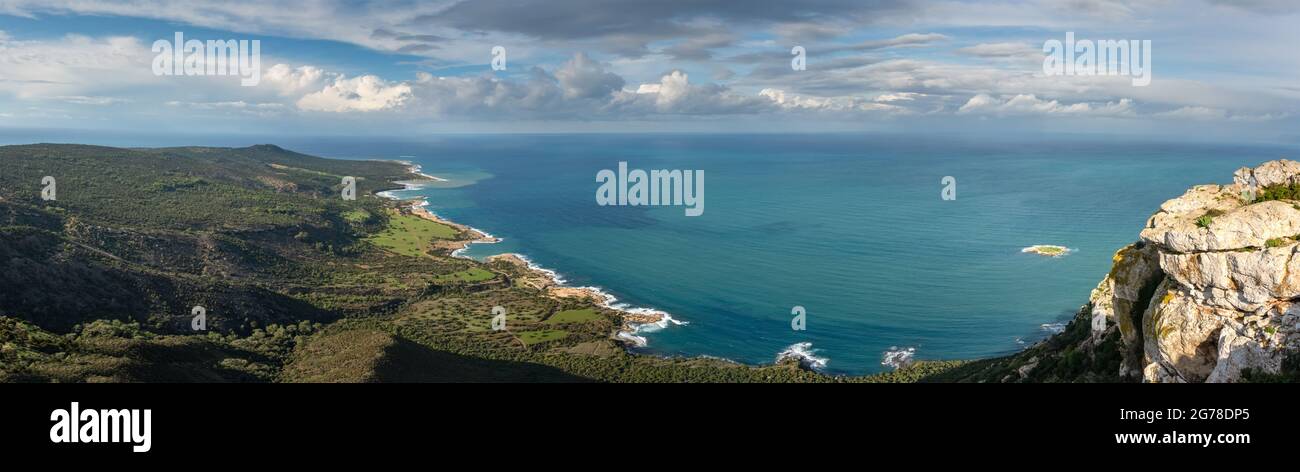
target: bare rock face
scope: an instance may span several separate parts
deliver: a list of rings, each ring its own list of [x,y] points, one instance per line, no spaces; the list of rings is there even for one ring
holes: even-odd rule
[[[1253,184],[1259,187],[1264,187],[1276,185],[1290,185],[1300,182],[1300,162],[1283,159],[1264,163],[1253,169],[1246,167],[1237,170],[1234,174],[1234,183],[1239,185],[1248,186]]]
[[[1210,192],[1192,190],[1188,194],[1166,203],[1161,212],[1152,217],[1148,228],[1142,231],[1141,236],[1144,241],[1156,244],[1171,252],[1188,253],[1215,251],[1228,251],[1256,247],[1265,247],[1270,239],[1289,238],[1300,234],[1300,210],[1294,202],[1270,201],[1247,205],[1238,193],[1243,191],[1236,185],[1223,187],[1210,198]],[[1178,208],[1191,202],[1181,201],[1190,197],[1195,203],[1205,203],[1210,207],[1178,213],[1164,212],[1165,205]],[[1201,190],[1213,186],[1196,187]],[[1235,204],[1236,208],[1224,208]],[[1178,202],[1175,206],[1169,202]]]
[[[1221,329],[1227,322],[1241,318],[1242,314],[1233,310],[1209,307],[1199,304],[1196,299],[1183,292],[1174,279],[1167,279],[1153,298],[1143,318],[1143,330],[1145,334],[1144,351],[1146,362],[1160,364],[1172,376],[1188,382],[1204,382],[1216,366],[1218,355],[1217,343]]]
[[[1141,353],[1143,349],[1141,331],[1142,315],[1152,294],[1165,277],[1159,266],[1159,254],[1154,246],[1139,242],[1125,247],[1114,253],[1112,270],[1093,291],[1090,297],[1091,317],[1091,336],[1094,343],[1101,341],[1110,326],[1117,327],[1126,352],[1119,372],[1120,378],[1136,378],[1141,376]]]
[[[1278,374],[1286,358],[1300,352],[1300,301],[1300,272],[1300,202],[1286,200],[1252,201],[1265,187],[1300,184],[1300,162],[1280,160],[1236,171],[1233,185],[1199,185],[1188,190],[1183,196],[1165,202],[1141,232],[1140,241],[1116,252],[1112,270],[1093,292],[1090,301],[1095,330],[1099,317],[1117,325],[1126,349],[1120,377],[1139,376],[1148,382],[1231,382],[1241,380],[1243,370]]]
[[[1285,241],[1289,245],[1279,247],[1217,252],[1205,252],[1181,254],[1169,253],[1161,255],[1161,267],[1182,286],[1191,289],[1192,295],[1204,304],[1250,312],[1257,310],[1276,300],[1300,297],[1300,261],[1295,256],[1299,247],[1292,241]],[[1275,244],[1285,244],[1280,240]]]

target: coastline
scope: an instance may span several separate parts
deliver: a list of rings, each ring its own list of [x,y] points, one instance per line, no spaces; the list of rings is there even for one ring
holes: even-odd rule
[[[678,320],[665,311],[643,307],[635,307],[619,302],[617,297],[596,286],[570,286],[565,278],[555,271],[540,266],[523,254],[515,253],[504,253],[486,257],[484,263],[504,262],[523,269],[528,275],[521,282],[543,292],[552,299],[586,299],[606,308],[620,313],[623,322],[614,338],[638,348],[647,347],[648,341],[643,334],[652,333],[676,325],[686,325],[690,322]],[[405,205],[411,214],[434,222],[453,227],[471,237],[435,244],[436,248],[448,251],[451,257],[474,259],[463,254],[474,244],[495,244],[504,240],[483,230],[441,217],[428,209],[429,203],[427,197],[401,198],[392,192],[419,190],[425,188],[421,183],[429,181],[444,182],[449,180],[423,173],[420,165],[401,160],[387,160],[407,165],[410,173],[426,179],[422,180],[394,181],[403,189],[379,191],[376,196],[397,201],[399,206]]]
[[[409,173],[421,178],[391,182],[403,188],[375,192],[376,196],[396,201],[400,209],[418,217],[455,228],[466,236],[455,240],[434,240],[434,248],[456,258],[468,259],[487,264],[502,263],[511,265],[523,271],[525,276],[513,278],[513,282],[537,290],[547,297],[556,300],[582,299],[618,313],[622,321],[610,337],[621,343],[624,349],[635,354],[645,354],[634,350],[648,347],[649,342],[646,335],[674,326],[687,325],[688,321],[679,320],[666,311],[645,307],[636,307],[622,302],[600,286],[573,286],[557,271],[541,266],[524,254],[516,253],[504,253],[487,256],[480,260],[464,254],[473,244],[495,244],[505,240],[486,231],[442,217],[429,209],[430,203],[427,196],[401,197],[394,192],[421,190],[430,182],[447,182],[451,180],[424,173],[420,165],[404,160],[385,160],[406,165]],[[796,342],[777,352],[773,364],[794,362],[806,370],[826,374],[830,358],[819,354],[820,349],[814,348],[811,342]],[[898,371],[910,366],[931,361],[916,358],[917,346],[893,346],[882,352],[880,364],[890,371]],[[1062,253],[1046,256],[1061,257],[1075,250],[1061,245]],[[734,363],[744,363],[729,359],[712,356],[702,356]],[[1032,346],[1020,348],[1017,352],[1025,352]],[[1031,252],[1030,247],[1021,252]]]

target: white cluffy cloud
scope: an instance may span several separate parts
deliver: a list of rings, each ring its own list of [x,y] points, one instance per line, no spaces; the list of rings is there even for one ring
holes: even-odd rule
[[[297,101],[297,106],[301,109],[311,111],[340,112],[359,111],[368,112],[396,108],[411,98],[412,89],[410,85],[403,83],[391,84],[374,75],[367,75],[349,79],[341,75],[322,90],[307,94]]]
[[[293,68],[285,64],[276,64],[268,69],[262,76],[262,80],[274,86],[281,95],[296,95],[306,90],[317,89],[321,87],[327,78],[325,70],[312,66],[302,66]]]
[[[909,113],[908,109],[881,102],[904,100],[910,100],[910,98],[900,98],[907,95],[894,95],[882,101],[879,96],[873,100],[857,97],[822,97],[791,94],[779,89],[768,88],[760,91],[759,95],[769,99],[775,104],[783,109],[790,110],[839,111],[880,111],[902,113]]]
[[[1080,102],[1069,104],[1062,103],[1057,100],[1041,99],[1032,94],[1021,94],[999,98],[984,94],[978,94],[970,99],[958,109],[957,114],[1027,115],[1039,114],[1046,115],[1060,114],[1069,115],[1115,116],[1130,116],[1135,114],[1132,100],[1126,98],[1116,101],[1101,103]]]

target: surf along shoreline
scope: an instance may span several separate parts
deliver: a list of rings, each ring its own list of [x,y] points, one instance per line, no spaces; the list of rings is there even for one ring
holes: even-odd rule
[[[572,286],[556,271],[539,266],[525,255],[516,253],[504,253],[487,257],[483,262],[504,262],[524,270],[528,275],[518,282],[539,290],[554,299],[585,299],[619,313],[623,322],[614,337],[633,347],[646,347],[649,343],[643,335],[675,325],[685,325],[689,322],[674,319],[668,312],[651,308],[635,307],[619,302],[615,296],[596,286]],[[447,179],[424,173],[420,165],[406,160],[385,160],[408,166],[408,172],[421,178],[417,180],[393,181],[404,188],[376,192],[376,196],[396,201],[400,210],[409,211],[412,215],[454,228],[463,234],[469,234],[468,238],[434,241],[434,249],[448,252],[451,257],[476,260],[464,254],[473,244],[495,244],[503,240],[483,230],[449,220],[430,211],[427,197],[402,198],[392,192],[420,190],[429,182],[447,182]]]

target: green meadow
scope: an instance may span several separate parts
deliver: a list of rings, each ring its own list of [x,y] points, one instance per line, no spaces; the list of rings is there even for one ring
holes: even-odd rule
[[[465,270],[448,274],[440,275],[435,277],[435,281],[442,282],[465,282],[469,283],[485,281],[496,277],[492,272],[476,267]]]
[[[584,309],[567,310],[559,312],[547,319],[545,323],[550,324],[579,323],[598,320],[602,317],[592,308],[582,308]]]
[[[416,216],[404,214],[394,211],[390,213],[387,228],[367,239],[377,246],[402,255],[417,256],[425,255],[433,239],[451,240],[456,238],[459,232],[455,228]]]

